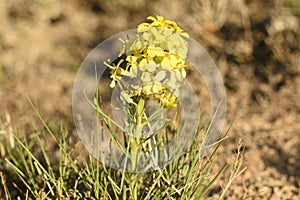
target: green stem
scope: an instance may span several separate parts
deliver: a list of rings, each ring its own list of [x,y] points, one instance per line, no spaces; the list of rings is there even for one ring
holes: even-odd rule
[[[145,100],[144,99],[140,99],[136,107],[135,120],[135,128],[133,137],[131,137],[131,147],[132,153],[134,156],[132,160],[132,167],[133,171],[136,171],[137,169],[138,157],[138,153],[140,149],[141,145],[139,137],[140,139],[141,135],[141,132],[143,128],[142,118],[144,111]],[[139,177],[137,173],[132,173],[131,177],[130,188],[132,196],[132,199],[137,200],[138,200],[139,190],[139,184],[140,182]]]

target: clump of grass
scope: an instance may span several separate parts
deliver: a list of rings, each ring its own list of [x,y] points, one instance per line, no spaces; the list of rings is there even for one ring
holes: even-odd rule
[[[55,136],[42,118],[40,118],[44,126],[42,130],[36,130],[34,134],[29,139],[25,137],[20,137],[20,132],[12,132],[15,143],[13,147],[1,137],[1,143],[5,149],[5,162],[1,161],[4,167],[0,177],[2,186],[2,193],[4,199],[10,199],[19,197],[22,199],[125,199],[132,199],[131,182],[132,184],[132,173],[112,169],[105,166],[91,156],[85,161],[81,156],[75,155],[76,146],[71,146],[67,138],[69,133],[63,128],[59,133],[60,137]],[[197,137],[187,153],[167,166],[157,171],[141,174],[136,174],[139,180],[136,185],[138,192],[138,199],[201,199],[208,196],[206,196],[223,172],[229,168],[229,164],[225,164],[216,170],[215,162],[218,158],[218,151],[226,135],[219,141],[212,152],[205,157],[201,157],[199,151],[202,145],[200,141],[201,137]],[[242,156],[239,156],[235,162],[233,173],[227,181],[228,185],[223,189],[220,199],[224,198],[229,187],[232,182],[241,171],[241,164]],[[53,143],[54,142],[58,148],[58,152],[52,152],[46,147],[45,143]],[[51,136],[53,141],[49,141],[49,136]],[[57,159],[52,155],[57,154]],[[202,134],[206,132],[202,129]]]

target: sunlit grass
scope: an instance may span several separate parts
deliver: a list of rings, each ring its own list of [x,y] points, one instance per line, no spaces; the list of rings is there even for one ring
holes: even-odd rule
[[[6,199],[12,199],[18,196],[22,199],[125,199],[131,199],[130,184],[132,180],[132,174],[125,172],[105,167],[98,161],[91,156],[85,159],[80,155],[73,153],[79,148],[70,144],[68,131],[62,128],[58,133],[53,133],[44,120],[39,115],[43,128],[35,131],[33,135],[27,136],[23,133],[12,130],[8,132],[5,128],[4,123],[1,123],[0,129],[3,133],[0,138],[4,151],[2,156],[1,165],[5,166],[0,174],[1,182],[2,185],[0,194]],[[229,164],[225,163],[222,167],[217,167],[215,163],[218,158],[218,151],[222,146],[222,142],[226,137],[227,133],[217,144],[211,153],[204,157],[200,155],[199,150],[201,149],[202,141],[201,137],[197,137],[187,153],[167,166],[157,171],[142,174],[138,174],[139,178],[138,187],[139,199],[201,199],[206,197],[218,178],[229,168]],[[224,187],[222,193],[220,193],[220,199],[224,198],[232,181],[245,169],[241,169],[242,154],[240,149],[240,154],[235,161],[235,165],[231,166],[232,170],[232,175],[227,181],[228,185]],[[58,149],[53,152],[53,147],[49,149],[49,144],[53,144]],[[13,143],[7,139],[8,133]],[[205,133],[204,129],[201,134]]]

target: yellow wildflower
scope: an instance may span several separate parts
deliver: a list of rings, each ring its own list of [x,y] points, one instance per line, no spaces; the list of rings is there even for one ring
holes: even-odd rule
[[[176,95],[169,93],[167,94],[163,94],[161,97],[160,101],[163,107],[168,108],[172,108],[177,106],[177,99]]]
[[[189,38],[188,34],[184,31],[173,21],[164,19],[164,17],[158,15],[157,17],[149,16],[147,19],[151,21],[150,23],[143,23],[138,26],[137,31],[137,38],[125,41],[120,55],[126,54],[125,60],[121,60],[116,66],[109,66],[111,72],[111,76],[112,81],[110,87],[115,87],[116,83],[121,81],[122,76],[126,76],[133,80],[128,85],[129,87],[126,86],[126,92],[121,92],[121,98],[128,103],[136,103],[135,99],[150,99],[159,101],[164,108],[176,107],[179,88],[186,75],[185,67],[187,66],[185,61],[188,51],[187,41],[183,37]],[[126,62],[124,68],[120,68],[121,62]]]

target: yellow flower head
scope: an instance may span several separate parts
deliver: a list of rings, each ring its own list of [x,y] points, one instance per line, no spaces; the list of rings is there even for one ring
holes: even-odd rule
[[[186,38],[190,36],[184,31],[173,21],[164,19],[164,17],[160,16],[155,17],[149,16],[147,19],[151,21],[150,23],[143,23],[138,26],[137,31],[137,38],[125,41],[121,54],[126,54],[126,59],[119,62],[117,66],[112,66],[108,65],[111,71],[111,76],[112,82],[110,86],[115,87],[117,82],[122,82],[122,77],[125,76],[133,80],[127,88],[132,88],[121,94],[122,99],[128,103],[134,103],[134,99],[145,98],[159,101],[164,108],[177,107],[177,99],[178,89],[182,83],[186,76],[185,66],[187,66],[186,59],[188,51]],[[124,68],[119,67],[123,62],[126,63]]]

